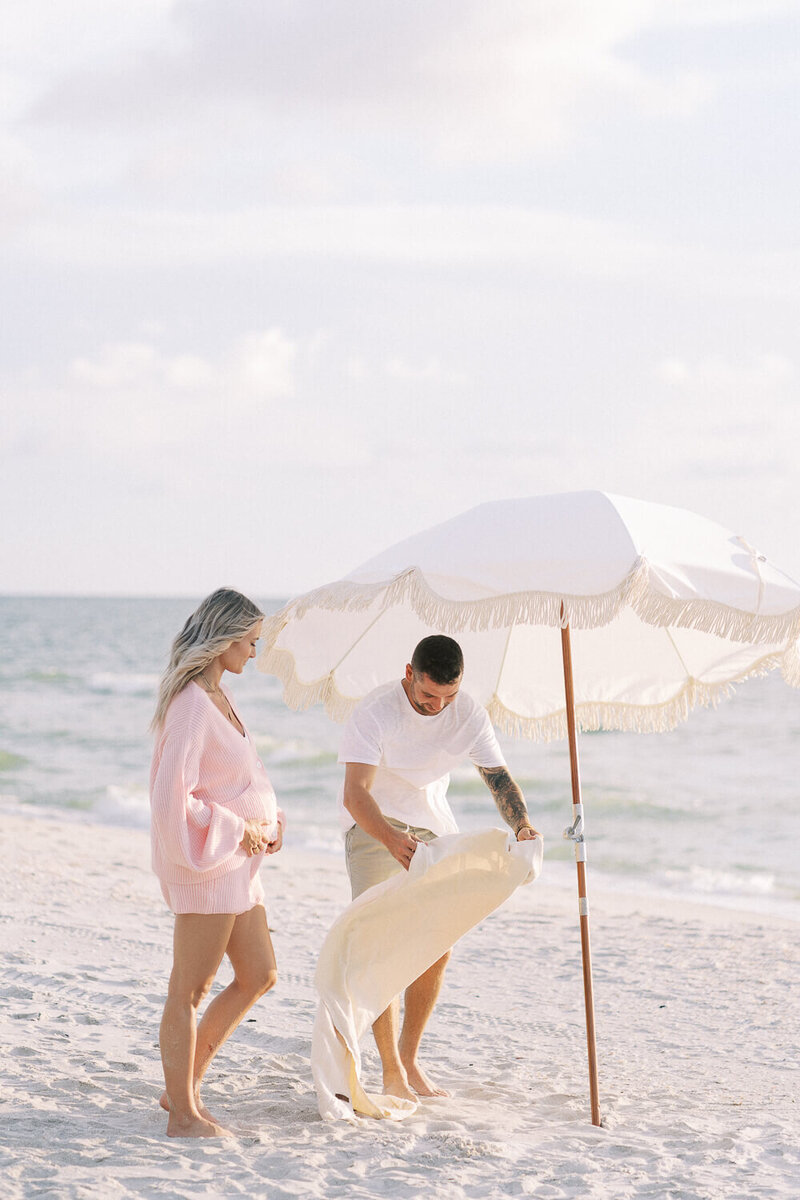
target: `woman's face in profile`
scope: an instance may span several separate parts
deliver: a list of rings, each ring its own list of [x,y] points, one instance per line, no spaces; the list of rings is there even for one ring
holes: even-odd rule
[[[261,633],[262,622],[258,621],[244,637],[232,643],[220,656],[220,662],[224,671],[240,674],[249,660],[256,656],[256,645]]]

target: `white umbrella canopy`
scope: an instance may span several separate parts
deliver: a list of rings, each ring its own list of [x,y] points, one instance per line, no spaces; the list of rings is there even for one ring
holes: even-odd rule
[[[357,701],[374,687],[400,675],[416,642],[433,631],[457,636],[466,657],[464,688],[488,708],[492,721],[505,732],[545,740],[566,735],[566,718],[561,647],[551,630],[568,624],[572,631],[576,716],[581,729],[670,730],[696,706],[718,702],[738,680],[779,667],[788,684],[800,687],[800,586],[740,537],[713,522],[681,509],[590,491],[486,503],[389,548],[342,579],[294,599],[266,623],[259,668],[284,680],[284,700],[294,709],[322,701],[333,720],[345,720]]]

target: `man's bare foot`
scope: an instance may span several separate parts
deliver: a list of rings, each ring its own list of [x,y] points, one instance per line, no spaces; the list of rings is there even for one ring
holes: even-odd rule
[[[195,1096],[195,1103],[197,1110],[201,1117],[212,1124],[219,1125],[218,1121],[209,1111],[202,1102],[197,1094]],[[168,1112],[170,1111],[169,1102],[166,1090],[161,1095],[159,1102],[161,1108]]]
[[[170,1113],[167,1129],[167,1136],[175,1138],[235,1137],[232,1132],[213,1122],[208,1121],[199,1116],[179,1120],[174,1113]]]
[[[404,1072],[384,1072],[382,1094],[389,1095],[402,1099],[416,1101],[417,1097],[410,1088]]]
[[[440,1088],[434,1084],[418,1064],[414,1063],[411,1067],[406,1067],[407,1079],[410,1086],[418,1096],[427,1097],[447,1097],[451,1095],[444,1089]]]

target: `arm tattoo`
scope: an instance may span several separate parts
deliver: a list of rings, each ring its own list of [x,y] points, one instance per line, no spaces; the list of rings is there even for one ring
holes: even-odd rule
[[[521,826],[529,823],[529,818],[524,798],[519,787],[504,767],[486,768],[478,766],[478,772],[492,794],[498,810],[505,821],[516,833]]]

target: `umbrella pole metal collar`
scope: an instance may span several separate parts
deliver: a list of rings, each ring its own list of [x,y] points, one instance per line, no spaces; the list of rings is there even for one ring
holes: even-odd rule
[[[573,806],[573,823],[563,834],[575,844],[584,989],[592,1125],[601,1126],[596,1049],[594,1009],[586,877],[586,848],[583,829],[583,808],[581,794],[575,710],[570,631],[568,623],[561,628],[562,649]]]

